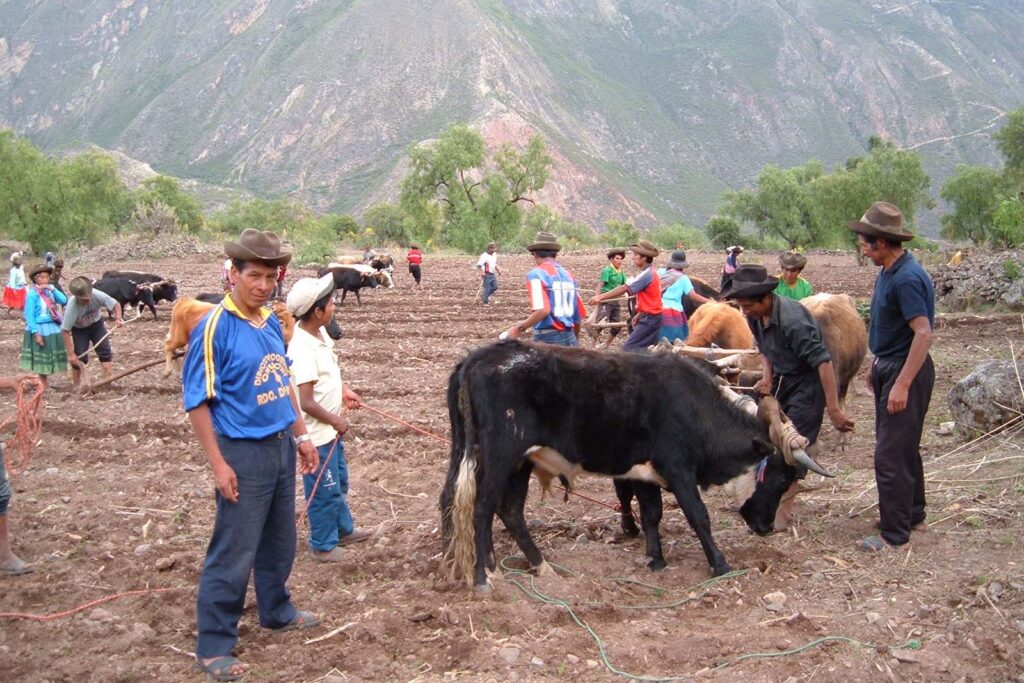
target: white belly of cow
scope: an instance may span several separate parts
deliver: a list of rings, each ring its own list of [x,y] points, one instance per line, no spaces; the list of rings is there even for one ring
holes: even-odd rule
[[[657,473],[649,462],[635,465],[621,475],[612,475],[587,471],[578,463],[572,463],[554,449],[542,446],[533,446],[526,450],[526,456],[534,466],[534,474],[541,483],[545,491],[550,491],[551,482],[556,478],[563,477],[569,482],[570,488],[574,487],[576,477],[584,475],[639,481],[655,484],[663,488],[668,488],[665,480]]]

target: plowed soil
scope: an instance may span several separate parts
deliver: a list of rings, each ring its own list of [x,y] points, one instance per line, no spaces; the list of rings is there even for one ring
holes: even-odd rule
[[[289,584],[297,606],[324,613],[323,627],[281,635],[261,631],[252,603],[243,617],[237,655],[252,666],[248,680],[567,680],[594,681],[710,678],[716,680],[1012,680],[1024,671],[1024,592],[1021,435],[1011,434],[962,453],[946,455],[964,439],[940,434],[938,424],[950,419],[945,396],[950,386],[986,357],[1010,357],[1009,338],[1020,348],[1021,321],[1008,316],[982,316],[960,325],[956,314],[939,328],[933,352],[939,375],[924,435],[930,525],[906,546],[871,556],[855,550],[854,542],[871,533],[876,516],[872,466],[873,408],[859,381],[847,407],[858,428],[842,451],[830,426],[824,429],[822,463],[839,471],[837,479],[808,478],[817,489],[801,496],[791,530],[763,538],[751,534],[724,494],[706,494],[715,539],[740,575],[712,583],[704,555],[679,510],[669,500],[663,530],[668,569],[655,574],[646,569],[642,539],[619,540],[610,483],[584,479],[578,491],[604,505],[578,497],[541,499],[535,484],[526,508],[533,536],[561,576],[536,580],[536,589],[570,606],[583,627],[560,605],[535,601],[514,583],[530,580],[509,571],[489,599],[474,599],[467,586],[441,577],[438,499],[447,464],[447,444],[366,409],[352,414],[346,449],[351,473],[349,501],[359,526],[376,530],[369,542],[345,549],[346,561],[331,566],[313,562],[306,548],[308,529],[299,528],[300,549]],[[213,479],[181,406],[179,378],[163,378],[159,366],[130,376],[85,397],[71,393],[67,377],[53,378],[42,439],[27,470],[17,478],[9,518],[16,551],[37,570],[22,577],[0,577],[0,611],[48,615],[122,592],[170,588],[168,592],[126,596],[46,622],[0,617],[0,680],[65,681],[197,680],[192,661],[195,589],[213,518]],[[504,272],[493,306],[474,302],[478,281],[471,257],[427,257],[421,292],[398,265],[395,290],[364,290],[361,307],[350,297],[337,313],[346,335],[337,345],[346,380],[371,406],[445,439],[449,431],[443,388],[454,362],[525,315],[526,256],[499,256]],[[184,295],[217,290],[219,261],[198,256],[196,261],[80,263],[67,274],[97,275],[108,268],[145,270],[177,279]],[[857,266],[851,255],[816,255],[804,275],[821,290],[870,297],[875,269]],[[165,303],[157,323],[143,317],[112,336],[116,367],[122,370],[160,355],[170,311]],[[15,373],[23,324],[0,313],[0,373]],[[592,287],[605,261],[602,253],[564,256],[584,287]],[[517,548],[496,521],[496,553],[510,568],[522,568]],[[692,273],[717,283],[721,255],[697,253]],[[294,269],[288,282],[311,272]],[[4,416],[16,410],[7,395]],[[753,652],[772,656],[736,660]]]

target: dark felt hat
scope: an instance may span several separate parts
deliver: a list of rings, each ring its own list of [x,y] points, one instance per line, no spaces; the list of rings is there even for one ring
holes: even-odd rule
[[[784,268],[794,270],[802,270],[806,267],[807,261],[806,256],[797,252],[790,251],[780,255],[779,259],[780,265]]]
[[[891,203],[880,201],[874,203],[865,213],[859,221],[852,221],[848,223],[849,229],[857,233],[870,237],[877,237],[901,242],[913,239],[915,235],[903,227],[903,215],[900,209]]]
[[[625,257],[626,252],[626,248],[611,248],[606,253],[606,257],[609,259],[617,255],[620,256]]]
[[[268,231],[260,231],[249,228],[242,231],[237,242],[231,241],[224,241],[224,251],[229,258],[247,261],[258,261],[270,266],[282,266],[288,264],[292,257],[292,247],[281,244],[279,238],[275,233]]]
[[[540,250],[553,251],[561,251],[561,246],[557,241],[556,237],[553,233],[541,231],[537,233],[533,242],[525,248],[531,252]]]
[[[676,250],[671,253],[669,261],[667,263],[667,268],[683,270],[689,267],[686,252],[683,250]]]
[[[756,264],[745,264],[738,266],[730,281],[722,291],[721,295],[724,299],[747,298],[755,298],[760,297],[767,293],[774,291],[778,284],[779,278],[769,275],[765,266]]]
[[[653,258],[657,257],[660,253],[657,247],[651,242],[649,240],[643,239],[634,244],[630,245],[629,249],[634,252],[642,255]]]
[[[41,263],[32,268],[29,272],[28,276],[30,280],[34,279],[36,275],[40,274],[44,272],[47,273],[52,274],[53,270],[53,267],[44,263]]]

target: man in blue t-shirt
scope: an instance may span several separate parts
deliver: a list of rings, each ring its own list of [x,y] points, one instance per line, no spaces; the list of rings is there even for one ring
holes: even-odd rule
[[[216,517],[200,580],[197,601],[197,642],[195,655],[198,668],[218,680],[237,680],[245,674],[247,666],[232,656],[250,574],[254,581],[260,626],[277,632],[314,626],[320,623],[319,615],[295,610],[286,586],[296,553],[295,502],[296,450],[302,474],[314,472],[319,461],[290,384],[283,331],[276,317],[264,305],[276,286],[278,267],[289,263],[292,250],[281,246],[275,233],[245,229],[237,242],[225,242],[234,289],[192,330],[182,376],[185,410],[213,471],[216,488]]]
[[[536,342],[572,347],[578,346],[578,337],[581,319],[586,315],[574,275],[555,260],[561,248],[555,235],[540,231],[527,249],[534,256],[536,267],[527,273],[526,278],[530,296],[531,312],[526,319],[510,328],[506,334],[508,338],[517,338],[528,328],[533,328]]]
[[[880,267],[871,304],[869,347],[875,357],[869,379],[875,399],[876,439],[874,462],[880,514],[878,533],[857,544],[862,550],[875,551],[908,543],[912,529],[924,523],[926,517],[923,467],[919,450],[921,434],[935,379],[934,367],[929,352],[934,327],[934,292],[931,278],[902,244],[915,236],[903,227],[903,216],[899,208],[887,202],[875,202],[859,221],[851,222],[848,227],[856,233],[861,253]]]

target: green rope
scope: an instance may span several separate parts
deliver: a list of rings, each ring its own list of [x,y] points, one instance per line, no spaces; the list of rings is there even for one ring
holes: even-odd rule
[[[535,577],[527,571],[509,567],[508,561],[526,559],[519,555],[506,557],[498,564],[505,572],[505,579],[517,587],[528,597],[544,604],[554,605],[565,609],[574,622],[589,633],[597,647],[600,658],[607,670],[615,674],[641,681],[655,681],[668,682],[689,679],[693,676],[652,676],[633,674],[616,668],[609,660],[605,644],[595,630],[575,612],[569,602],[545,594],[537,588]],[[706,671],[712,673],[749,659],[770,658],[795,655],[828,642],[842,642],[864,648],[877,649],[881,646],[841,636],[826,636],[786,651],[743,654]],[[703,588],[700,594],[688,597],[682,600],[661,605],[621,606],[612,605],[621,609],[660,609],[674,607],[701,599],[714,584],[746,574],[746,570],[738,570],[709,579],[683,590],[689,592],[699,588]],[[616,577],[607,580],[619,583],[635,584],[657,591],[668,592],[667,589],[630,578]],[[912,638],[896,648],[917,650],[922,647],[920,641]],[[580,575],[562,566],[548,563],[553,567],[578,578]],[[529,579],[528,586],[514,577],[523,575]]]

